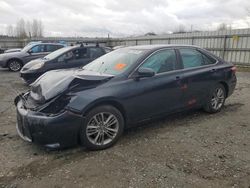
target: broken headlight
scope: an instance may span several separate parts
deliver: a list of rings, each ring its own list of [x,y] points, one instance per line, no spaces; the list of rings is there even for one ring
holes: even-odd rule
[[[53,115],[61,113],[64,111],[65,111],[65,107],[69,104],[70,101],[73,96],[71,95],[63,95],[58,97],[54,99],[53,99],[49,102],[44,107],[39,110],[41,112],[47,114]]]

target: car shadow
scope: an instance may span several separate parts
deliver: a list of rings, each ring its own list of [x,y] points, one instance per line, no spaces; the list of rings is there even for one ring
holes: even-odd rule
[[[146,122],[137,124],[125,130],[119,141],[115,144],[119,147],[121,145],[125,145],[132,141],[130,140],[136,139],[150,132],[151,133],[156,130],[160,130],[169,126],[170,130],[182,126],[191,126],[191,123],[185,123],[188,121],[193,121],[202,120],[206,117],[209,118],[218,115],[220,116],[228,112],[236,111],[239,108],[245,104],[236,103],[232,104],[225,105],[223,109],[219,112],[215,114],[211,114],[204,111],[200,109],[192,109],[177,113],[158,118],[153,119]],[[73,154],[86,152],[89,153],[87,149],[79,145],[69,147],[65,148],[53,149],[46,148],[38,145],[30,144],[33,149],[34,153],[45,153],[53,155],[57,158],[65,157],[65,156],[70,156]]]
[[[115,144],[119,146],[120,140],[123,144],[127,141],[124,140],[130,140],[139,136],[137,135],[142,135],[146,132],[151,132],[152,130],[164,128],[164,127],[169,126],[175,127],[175,124],[174,126],[168,123],[175,121],[174,122],[181,120],[185,121],[185,119],[189,119],[191,117],[195,117],[200,116],[201,118],[209,113],[203,112],[205,111],[195,109],[191,110],[177,113],[169,115],[164,116],[166,117],[155,118],[142,123],[136,124],[131,127],[126,129],[117,144]],[[52,154],[57,154],[62,152],[66,152],[66,153],[71,151],[75,152],[76,149],[80,152],[84,151],[88,151],[87,149],[82,147],[82,146],[77,145],[79,146],[75,146],[66,148],[52,149],[46,148],[45,149],[47,153]],[[36,146],[41,148],[45,148],[42,146]],[[183,123],[182,126],[184,126]],[[129,139],[126,138],[130,137],[129,138]]]
[[[7,72],[12,72],[8,70],[10,69],[6,68],[0,68],[0,71]]]

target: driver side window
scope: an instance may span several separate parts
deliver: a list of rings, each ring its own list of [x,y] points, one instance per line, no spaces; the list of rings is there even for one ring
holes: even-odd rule
[[[40,53],[45,52],[45,45],[38,45],[34,46],[32,49],[31,47],[31,52],[34,53]]]
[[[70,52],[67,52],[62,55],[58,58],[58,62],[63,62],[71,60],[74,58],[74,55],[72,51],[68,51]]]
[[[154,70],[155,74],[164,73],[162,72],[167,72],[171,71],[175,69],[176,61],[176,55],[174,50],[160,50],[162,51],[157,52],[148,58],[145,62],[141,67],[148,68]]]

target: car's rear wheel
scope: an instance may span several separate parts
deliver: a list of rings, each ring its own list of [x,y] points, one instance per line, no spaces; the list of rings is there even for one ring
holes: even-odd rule
[[[98,150],[105,149],[114,145],[122,134],[123,133],[124,125],[124,119],[120,111],[116,108],[112,106],[106,105],[102,106],[100,106],[93,109],[86,115],[86,119],[84,124],[80,132],[80,138],[82,145],[84,145],[87,149],[94,150]]]
[[[20,71],[22,67],[22,63],[20,61],[13,59],[14,60],[10,60],[8,63],[8,66],[9,70],[15,72]]]
[[[226,93],[225,88],[222,84],[217,84],[211,91],[206,104],[204,108],[206,112],[213,113],[219,112],[224,105],[226,97]]]

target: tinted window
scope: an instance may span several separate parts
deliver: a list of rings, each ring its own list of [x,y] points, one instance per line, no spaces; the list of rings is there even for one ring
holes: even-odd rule
[[[198,51],[194,49],[179,49],[182,60],[184,69],[185,68],[188,68],[197,67],[205,65],[213,64],[217,61],[216,60],[212,58],[207,56],[208,55],[203,54]]]
[[[58,45],[46,45],[46,51],[48,52],[52,52],[62,47]]]
[[[204,54],[202,54],[203,60],[204,61],[204,65],[207,65],[216,63],[217,60],[214,59]]]
[[[62,48],[53,52],[48,54],[48,55],[43,58],[47,59],[52,59],[56,58],[60,56],[71,48],[72,47],[66,47]]]
[[[79,48],[81,49],[77,49],[73,51],[75,58],[78,59],[87,58],[87,49],[85,48]]]
[[[74,53],[71,51],[65,53],[57,59],[59,60],[57,61],[62,62],[72,60],[74,59]]]
[[[31,47],[32,53],[38,53],[45,52],[45,45],[38,45],[34,46],[32,49]]]
[[[101,48],[89,48],[89,57],[92,58],[96,58],[104,54],[103,53],[103,52]]]
[[[142,66],[142,67],[149,68],[150,68],[156,72],[154,73],[161,73],[170,71],[175,69],[176,59],[176,55],[174,50],[163,50],[154,54],[148,58]]]

